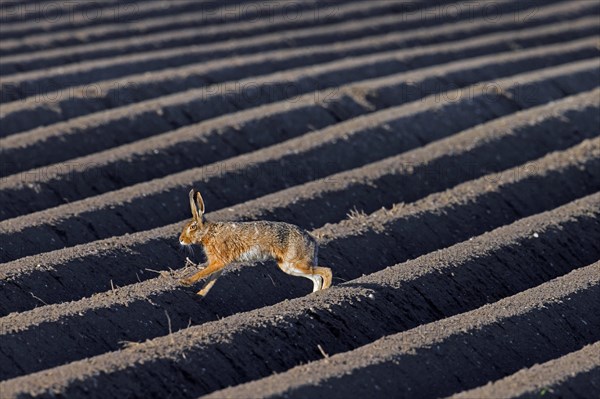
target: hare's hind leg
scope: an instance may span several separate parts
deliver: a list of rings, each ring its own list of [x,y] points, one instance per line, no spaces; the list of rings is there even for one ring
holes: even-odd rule
[[[290,275],[304,277],[310,279],[313,283],[313,292],[323,289],[324,283],[324,279],[318,269],[324,269],[326,268],[313,267],[307,263],[301,262],[297,262],[295,263],[286,261],[282,261],[277,263],[281,270]]]
[[[321,289],[326,289],[330,287],[332,282],[332,272],[330,268],[324,267],[320,267],[316,266],[314,267],[313,268],[315,273],[319,274],[322,278],[323,279],[323,283]]]

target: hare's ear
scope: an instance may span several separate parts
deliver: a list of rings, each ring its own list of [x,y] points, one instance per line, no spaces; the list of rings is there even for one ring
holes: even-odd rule
[[[196,193],[196,197],[197,211],[200,218],[202,217],[205,212],[205,207],[203,199],[199,191],[197,192]]]
[[[194,220],[198,220],[199,218],[198,209],[197,207],[194,199],[195,191],[193,188],[189,193],[190,206],[192,214]]]

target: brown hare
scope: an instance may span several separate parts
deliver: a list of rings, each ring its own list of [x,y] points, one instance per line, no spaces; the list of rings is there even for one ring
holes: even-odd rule
[[[190,285],[203,278],[209,277],[208,281],[198,293],[198,295],[205,296],[215,283],[225,267],[230,263],[263,261],[269,259],[274,259],[281,270],[290,275],[304,277],[313,281],[313,292],[327,288],[331,285],[332,277],[331,269],[317,266],[317,242],[310,234],[296,226],[287,223],[262,221],[248,222],[214,222],[205,220],[204,216],[205,208],[201,194],[193,189],[189,193],[190,206],[193,218],[184,227],[179,239],[181,245],[199,244],[203,246],[208,261],[206,267],[190,277],[181,281],[184,285]]]

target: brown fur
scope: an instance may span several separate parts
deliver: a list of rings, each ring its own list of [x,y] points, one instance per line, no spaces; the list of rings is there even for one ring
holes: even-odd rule
[[[211,222],[204,219],[204,202],[199,192],[191,190],[189,194],[192,214],[192,220],[186,223],[180,236],[180,244],[185,245],[198,244],[203,246],[208,262],[206,267],[189,278],[182,280],[183,284],[189,285],[205,277],[210,277],[198,294],[204,297],[212,287],[227,265],[236,262],[250,262],[274,259],[282,271],[291,275],[301,276],[312,280],[314,285],[312,292],[327,288],[331,285],[332,275],[330,268],[317,266],[317,242],[310,234],[296,226],[287,223],[262,221],[250,222]]]

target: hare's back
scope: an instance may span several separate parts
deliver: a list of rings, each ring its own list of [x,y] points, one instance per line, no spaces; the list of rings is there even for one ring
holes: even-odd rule
[[[281,259],[289,258],[307,258],[312,259],[316,254],[316,240],[306,231],[294,225],[282,222],[259,221],[257,222],[243,222],[244,228],[250,238],[248,241],[253,244],[270,253],[273,257]]]

